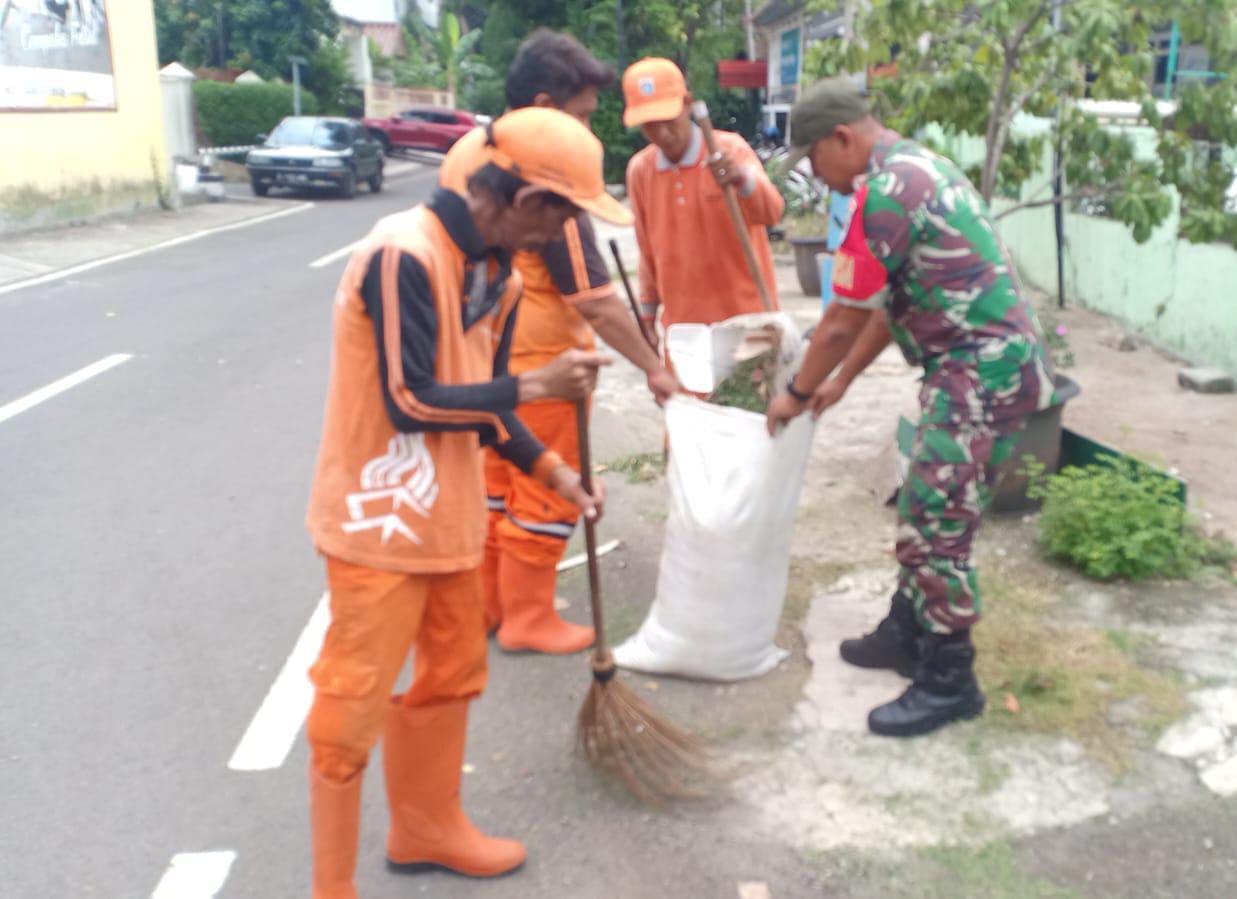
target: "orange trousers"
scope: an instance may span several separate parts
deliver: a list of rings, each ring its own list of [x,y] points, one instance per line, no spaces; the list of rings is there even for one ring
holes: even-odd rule
[[[520,470],[491,449],[486,451],[485,477],[489,512],[487,555],[494,557],[495,553],[509,554],[530,565],[541,567],[556,565],[562,556],[580,515],[579,507],[563,498],[553,490]],[[580,465],[575,404],[567,401],[549,400],[520,405],[517,410],[518,417],[539,440],[578,472]]]
[[[479,569],[446,574],[418,575],[367,568],[328,556],[326,562],[332,619],[319,658],[309,671],[316,693],[306,726],[313,769],[328,782],[343,783],[365,768],[370,752],[383,732],[391,691],[411,650],[416,647],[414,678],[410,691],[395,700],[411,708],[478,697],[487,683],[487,649],[481,574]]]

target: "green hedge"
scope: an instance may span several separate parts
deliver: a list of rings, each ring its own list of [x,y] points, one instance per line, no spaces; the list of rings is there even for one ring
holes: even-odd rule
[[[257,133],[269,133],[282,118],[293,113],[293,91],[291,86],[273,83],[236,85],[207,80],[199,80],[192,85],[199,125],[205,141],[212,146],[248,145],[254,143]],[[307,115],[316,114],[318,105],[316,98],[302,89],[302,112]]]

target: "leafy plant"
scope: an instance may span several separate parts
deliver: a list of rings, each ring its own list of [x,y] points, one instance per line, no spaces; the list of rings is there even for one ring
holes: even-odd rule
[[[776,153],[765,164],[766,172],[781,194],[785,204],[785,217],[811,218],[816,220],[817,233],[823,235],[828,230],[826,222],[828,191],[818,180],[795,170],[782,174],[781,169],[787,153]]]
[[[290,86],[272,83],[258,84],[231,84],[199,79],[192,86],[199,125],[208,145],[215,146],[250,145],[254,143],[256,134],[271,131],[284,116],[293,115],[293,90]],[[310,93],[302,97],[302,112],[307,115],[315,114],[318,107],[316,98]]]
[[[1096,580],[1128,579],[1142,580],[1154,577],[1190,577],[1204,566],[1223,560],[1231,554],[1231,546],[1201,534],[1194,525],[1171,480],[1129,457],[1113,457],[1110,462],[1080,467],[1067,467],[1059,473],[1044,478],[1044,466],[1028,455],[1023,471],[1029,479],[1028,497],[1044,500],[1039,525],[1039,546],[1049,557],[1065,561]]]

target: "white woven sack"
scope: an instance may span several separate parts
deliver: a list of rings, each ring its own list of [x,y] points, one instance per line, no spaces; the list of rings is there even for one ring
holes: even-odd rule
[[[655,600],[639,632],[613,651],[619,666],[644,672],[728,681],[758,676],[772,670],[788,654],[774,643],[787,585],[792,526],[814,428],[810,416],[801,416],[772,440],[767,434],[764,415],[718,406],[688,397],[675,397],[666,406],[666,424],[671,448],[668,475],[670,504]],[[802,344],[789,319],[778,314],[740,317],[713,327],[731,327],[742,318],[744,326],[774,320],[783,331],[784,369],[798,364]]]

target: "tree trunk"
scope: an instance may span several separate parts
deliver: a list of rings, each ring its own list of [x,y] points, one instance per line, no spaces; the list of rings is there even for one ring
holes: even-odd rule
[[[1007,50],[1002,72],[993,101],[985,137],[985,148],[986,154],[982,173],[980,191],[985,203],[991,202],[1008,125],[1006,120],[1008,103],[1009,85],[1016,59],[1011,51]]]

